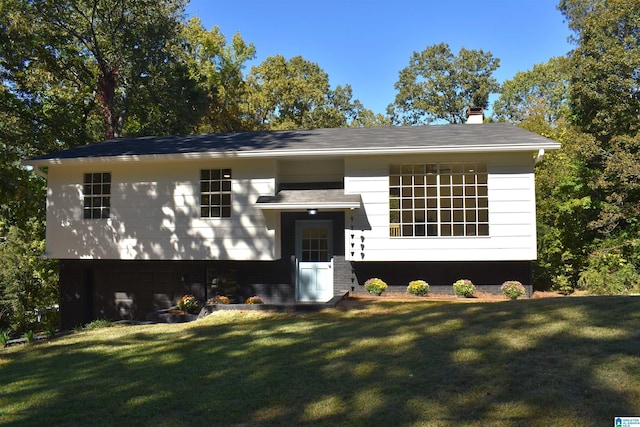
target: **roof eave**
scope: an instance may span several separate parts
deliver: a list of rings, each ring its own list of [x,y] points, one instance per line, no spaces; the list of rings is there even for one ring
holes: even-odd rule
[[[213,151],[193,153],[133,155],[42,159],[24,160],[21,164],[35,167],[66,164],[82,164],[161,161],[192,160],[204,160],[222,158],[261,158],[294,157],[340,156],[363,155],[387,155],[420,154],[467,153],[492,152],[521,152],[525,151],[537,152],[541,149],[548,150],[555,150],[561,147],[560,143],[551,142],[544,144],[484,145],[476,145],[454,146],[449,145],[422,147],[400,147],[327,149],[303,150],[270,150],[261,151],[257,150],[245,151]]]

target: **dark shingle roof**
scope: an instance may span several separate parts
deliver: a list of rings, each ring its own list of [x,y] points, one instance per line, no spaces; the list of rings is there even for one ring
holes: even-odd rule
[[[355,128],[340,128],[286,131],[276,131],[149,137],[112,139],[30,159],[27,164],[42,165],[82,159],[86,161],[99,158],[119,158],[124,161],[148,156],[159,157],[215,157],[222,156],[255,157],[262,156],[379,153],[434,151],[510,151],[560,148],[558,143],[510,124],[494,123],[478,125],[455,125]]]

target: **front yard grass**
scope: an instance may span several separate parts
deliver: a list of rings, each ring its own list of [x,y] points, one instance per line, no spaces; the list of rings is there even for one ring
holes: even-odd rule
[[[583,297],[470,303],[439,301],[347,301],[343,308],[316,313],[218,312],[193,323],[173,325],[119,326],[78,332],[46,342],[0,349],[0,425],[173,425],[260,426],[278,425],[423,426],[455,425],[476,426],[612,426],[614,416],[640,416],[640,297]]]

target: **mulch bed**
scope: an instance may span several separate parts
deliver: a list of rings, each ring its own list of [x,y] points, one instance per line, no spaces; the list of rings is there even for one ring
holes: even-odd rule
[[[505,301],[509,300],[506,296],[487,293],[477,291],[474,297],[469,298],[459,297],[454,295],[432,294],[422,297],[413,295],[406,293],[384,293],[378,296],[367,294],[349,294],[349,299],[369,300],[408,301],[423,301],[427,300],[442,301],[463,301],[474,302],[482,301],[486,302],[497,301]],[[563,297],[564,295],[554,292],[549,292],[535,291],[532,298],[544,298]],[[584,293],[576,292],[572,295],[581,295]]]

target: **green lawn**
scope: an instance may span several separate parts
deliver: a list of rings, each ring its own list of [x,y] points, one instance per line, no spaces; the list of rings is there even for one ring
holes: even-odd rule
[[[402,302],[380,301],[346,302],[345,307],[316,313],[219,312],[193,323],[176,325],[119,326],[76,333],[47,342],[0,349],[0,425],[196,425],[265,426],[269,425],[440,426],[602,426],[613,425],[614,416],[640,416],[640,297],[575,297],[481,303],[434,301]]]

